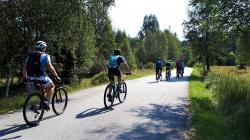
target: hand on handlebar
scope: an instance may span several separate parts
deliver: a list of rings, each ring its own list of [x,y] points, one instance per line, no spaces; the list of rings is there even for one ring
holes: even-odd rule
[[[57,77],[55,78],[57,82],[61,82],[61,78],[59,77]]]

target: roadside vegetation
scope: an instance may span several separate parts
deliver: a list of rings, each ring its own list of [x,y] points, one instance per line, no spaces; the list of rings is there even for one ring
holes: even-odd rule
[[[216,66],[211,68],[211,72],[206,76],[202,76],[198,70],[198,68],[194,68],[190,81],[190,89],[189,93],[191,104],[191,111],[193,115],[192,121],[193,123],[193,127],[190,131],[194,138],[199,139],[216,139],[214,140],[233,139],[248,140],[250,136],[249,132],[250,130],[250,86],[249,73],[250,75],[249,67],[246,71],[244,70],[240,70],[236,67],[229,66],[229,67]]]
[[[207,89],[205,83],[204,84],[205,77],[201,75],[200,68],[196,67],[193,70],[190,80],[189,89],[190,106],[192,117],[192,126],[189,132],[189,135],[191,135],[191,139],[204,140],[226,140],[227,133],[227,129],[224,125],[222,117],[217,109],[216,103],[216,99],[213,96],[213,95],[209,89]]]

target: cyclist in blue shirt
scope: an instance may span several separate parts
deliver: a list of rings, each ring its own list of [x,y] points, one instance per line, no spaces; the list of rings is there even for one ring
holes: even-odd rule
[[[156,81],[158,79],[157,75],[159,70],[159,74],[161,74],[163,66],[163,65],[159,57],[158,56],[156,63],[155,61],[156,75]]]
[[[51,79],[50,79],[46,73],[47,68],[56,78],[59,82],[60,80],[60,79],[54,67],[51,63],[50,56],[46,53],[45,53],[47,46],[47,44],[43,41],[37,41],[35,45],[35,51],[29,53],[28,57],[26,57],[23,68],[23,79],[24,81],[29,80],[37,80],[42,81],[42,85],[45,91],[46,95],[46,100],[50,100],[52,95],[54,91],[55,86]],[[50,108],[48,106],[48,105],[46,107]]]
[[[114,52],[114,54],[110,56],[110,58],[108,64],[108,76],[111,84],[113,82],[114,78],[114,76],[117,76],[118,78],[118,89],[120,89],[120,85],[122,77],[122,74],[120,70],[119,69],[120,64],[125,64],[126,71],[130,73],[131,73],[130,69],[124,57],[119,54],[121,54],[121,50],[119,49],[115,49]]]

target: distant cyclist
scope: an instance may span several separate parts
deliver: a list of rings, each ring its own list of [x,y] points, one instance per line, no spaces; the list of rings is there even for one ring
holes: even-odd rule
[[[171,60],[169,60],[166,64],[166,76],[169,71],[170,74],[171,76],[171,68],[172,68],[171,64]]]
[[[182,73],[184,73],[185,63],[185,62],[184,58],[181,58],[180,61],[180,67],[182,71]]]
[[[156,73],[156,80],[158,80],[158,71],[160,75],[162,72],[163,65],[161,59],[158,57],[155,63]]]
[[[120,91],[120,85],[122,78],[122,74],[120,70],[119,69],[120,64],[125,64],[126,71],[129,73],[131,73],[130,69],[124,57],[119,54],[121,54],[121,50],[119,49],[115,49],[114,52],[115,53],[111,55],[108,63],[108,76],[111,84],[114,80],[114,76],[117,76],[118,78],[118,88]]]
[[[46,71],[47,68],[56,78],[58,80],[60,80],[57,73],[55,69],[51,63],[50,57],[49,55],[45,53],[47,46],[47,44],[43,41],[37,41],[35,45],[35,51],[33,51],[30,53],[29,54],[25,60],[25,62],[23,68],[23,77],[24,81],[29,80],[37,80],[42,81],[42,85],[45,91],[46,95],[46,100],[49,101],[54,91],[54,88],[55,86],[51,79],[47,76]],[[50,109],[49,108],[48,104],[45,104],[45,108],[48,109]]]
[[[177,59],[176,62],[176,74],[178,78],[181,68],[181,66],[180,59]]]

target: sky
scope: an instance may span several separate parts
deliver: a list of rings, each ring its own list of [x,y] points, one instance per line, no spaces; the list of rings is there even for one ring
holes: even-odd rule
[[[149,15],[152,14],[156,15],[157,18],[160,26],[160,30],[164,31],[165,29],[169,29],[172,31],[170,32],[175,32],[180,40],[184,40],[183,27],[182,23],[184,19],[187,19],[188,0],[115,0],[115,6],[110,9],[109,11],[109,15],[111,19],[114,30],[118,30],[119,29],[126,32],[130,37],[136,37],[138,32],[139,32],[143,24],[143,19],[145,15]]]

